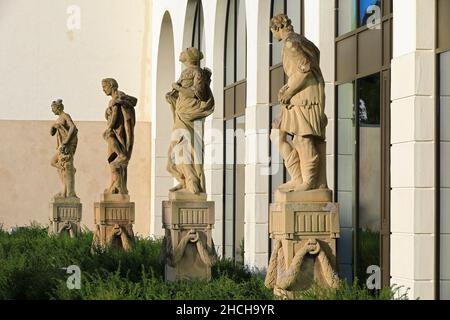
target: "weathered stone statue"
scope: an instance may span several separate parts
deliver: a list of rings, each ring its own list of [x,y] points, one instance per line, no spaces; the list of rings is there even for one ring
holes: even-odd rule
[[[132,153],[134,141],[135,113],[134,107],[137,105],[137,99],[118,90],[118,84],[116,80],[111,78],[102,80],[103,90],[107,96],[111,96],[111,100],[106,110],[105,115],[108,125],[103,135],[108,144],[108,161],[111,171],[111,184],[105,193],[118,194],[128,194],[127,183],[127,169]]]
[[[271,19],[271,30],[275,39],[284,42],[282,53],[283,68],[288,78],[287,84],[279,91],[279,101],[281,105],[280,115],[272,124],[271,140],[279,149],[291,180],[279,187],[275,194],[275,202],[271,204],[269,216],[269,232],[274,244],[265,283],[268,288],[273,288],[276,295],[285,298],[293,298],[296,291],[307,289],[315,282],[324,287],[337,288],[339,281],[336,272],[336,239],[340,236],[338,204],[332,202],[332,192],[327,188],[326,169],[326,153],[325,130],[327,123],[327,118],[324,112],[325,106],[324,80],[320,68],[320,52],[317,47],[303,36],[295,33],[290,20],[285,14],[279,14]],[[288,135],[293,136],[292,143],[286,139]]]
[[[172,85],[172,90],[166,95],[166,99],[170,105],[173,114],[174,122],[172,136],[172,142],[169,147],[169,151],[167,169],[172,176],[178,180],[179,184],[169,191],[175,191],[182,190],[197,194],[205,192],[205,181],[203,169],[203,124],[206,117],[213,113],[214,109],[214,98],[210,88],[211,71],[206,68],[202,69],[198,66],[203,55],[197,48],[189,48],[181,53],[180,60],[186,67],[182,72],[179,80]]]
[[[69,114],[64,112],[64,108],[63,101],[60,99],[52,102],[51,107],[54,114],[58,117],[56,121],[52,126],[50,132],[52,136],[56,135],[57,141],[56,153],[51,161],[51,165],[57,169],[62,185],[62,191],[54,196],[50,204],[50,221],[49,234],[60,234],[66,231],[72,237],[76,236],[81,230],[80,224],[82,207],[80,201],[75,192],[75,179],[74,156],[76,151],[78,140],[77,134],[78,130]]]
[[[51,165],[57,169],[62,183],[62,191],[55,196],[58,197],[77,197],[75,191],[75,180],[74,155],[76,151],[78,140],[77,134],[78,130],[71,118],[70,115],[64,112],[64,108],[63,101],[60,99],[52,102],[51,107],[54,114],[58,116],[58,118],[51,128],[50,132],[52,136],[56,135],[57,141],[57,151],[51,161]]]
[[[130,201],[127,186],[127,173],[128,165],[132,155],[134,140],[134,129],[136,121],[134,109],[137,103],[137,99],[118,90],[119,86],[116,80],[111,78],[101,80],[104,93],[111,98],[105,113],[107,124],[107,128],[102,137],[107,141],[108,147],[108,161],[111,172],[111,183],[101,196],[101,201],[94,204],[94,222],[97,226],[94,232],[92,249],[116,246],[125,250],[130,250],[134,242],[134,235],[132,227],[135,219],[135,203]]]
[[[210,87],[211,70],[207,69],[202,69],[198,66],[203,55],[197,48],[189,48],[181,53],[180,60],[186,67],[181,74],[180,79],[172,85],[172,90],[165,96],[172,110],[174,121],[171,143],[169,147],[167,169],[179,184],[169,191],[169,201],[162,201],[162,219],[165,236],[161,251],[161,262],[165,264],[165,280],[170,281],[185,279],[211,279],[211,266],[216,262],[217,258],[212,235],[212,230],[215,221],[214,214],[214,202],[207,200],[203,167],[203,129],[204,119],[214,111],[214,100]]]
[[[285,184],[281,185],[278,190],[283,192],[298,191],[304,191],[316,189],[328,189],[326,175],[326,152],[325,131],[328,121],[324,112],[325,106],[324,80],[320,68],[320,52],[316,46],[303,36],[294,32],[291,22],[285,14],[279,14],[272,19],[271,30],[275,39],[284,42],[282,53],[282,61],[284,70],[288,78],[287,84],[279,91],[279,99],[281,106],[280,116],[272,124],[273,129],[271,135],[272,142],[278,146],[291,180]],[[287,134],[293,135],[292,144],[286,140]]]

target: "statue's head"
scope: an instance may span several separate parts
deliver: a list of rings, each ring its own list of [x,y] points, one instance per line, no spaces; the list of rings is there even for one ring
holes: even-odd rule
[[[181,52],[179,60],[181,62],[184,64],[191,65],[199,65],[200,62],[203,58],[204,57],[202,52],[196,48],[192,47],[188,48]]]
[[[280,13],[282,14],[278,14],[271,19],[271,30],[274,38],[279,41],[283,40],[285,34],[289,33],[294,31],[291,20],[289,18],[286,14]]]
[[[118,84],[116,80],[112,78],[107,78],[102,80],[102,85],[104,93],[109,96],[115,91],[118,90]]]
[[[63,102],[62,99],[57,99],[59,100],[53,101],[51,105],[52,111],[55,115],[59,115],[63,112],[64,108]]]

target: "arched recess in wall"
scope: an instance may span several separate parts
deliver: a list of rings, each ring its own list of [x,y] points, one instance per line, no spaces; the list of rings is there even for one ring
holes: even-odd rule
[[[152,171],[151,178],[152,182],[151,199],[151,233],[154,235],[163,235],[163,231],[161,227],[161,201],[167,198],[168,191],[173,185],[173,179],[166,170],[167,150],[170,140],[173,117],[165,98],[166,93],[169,92],[172,84],[175,80],[175,57],[174,40],[172,20],[168,11],[164,13],[161,25],[158,47],[156,78],[156,82],[155,103],[153,107],[152,142]]]
[[[154,123],[157,131],[155,138],[169,140],[170,130],[172,126],[173,118],[169,107],[165,98],[166,93],[170,91],[172,83],[175,82],[175,57],[174,40],[172,20],[169,13],[166,11],[163,17],[160,32],[157,61],[156,98],[155,114],[156,116]],[[163,154],[156,153],[158,157],[167,157],[166,152],[162,152]]]

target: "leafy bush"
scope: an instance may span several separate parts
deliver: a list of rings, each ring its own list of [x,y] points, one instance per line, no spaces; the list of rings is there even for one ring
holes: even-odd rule
[[[241,264],[228,259],[222,259],[212,269],[212,281],[183,281],[168,283],[164,282],[164,268],[159,262],[159,253],[162,239],[150,239],[137,238],[134,249],[128,253],[114,248],[91,254],[92,233],[85,230],[79,238],[60,237],[48,236],[45,228],[36,225],[30,227],[20,228],[11,233],[5,232],[0,227],[0,299],[75,299],[100,300],[119,299],[192,300],[196,299],[209,300],[217,299],[224,300],[266,300],[274,298],[272,291],[264,287],[264,273],[256,272]],[[376,294],[359,286],[356,280],[354,285],[350,287],[344,281],[338,290],[324,289],[315,286],[308,290],[296,294],[297,299],[335,299],[339,300],[384,299],[404,299],[395,288],[382,290]],[[71,265],[79,265],[81,272],[81,290],[69,290],[66,285],[67,275],[64,268]]]

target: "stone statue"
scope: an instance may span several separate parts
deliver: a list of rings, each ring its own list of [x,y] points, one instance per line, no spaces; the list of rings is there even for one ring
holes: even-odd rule
[[[180,183],[169,191],[173,192],[183,190],[195,194],[205,193],[205,181],[203,169],[203,129],[204,119],[214,112],[214,98],[210,88],[211,71],[206,68],[203,69],[199,67],[199,62],[203,59],[203,55],[197,48],[188,48],[180,54],[180,60],[186,67],[182,72],[179,80],[172,85],[172,91],[166,94],[166,99],[170,106],[173,114],[174,122],[171,143],[169,147],[167,169],[172,176]]]
[[[103,135],[108,144],[108,162],[110,166],[111,174],[111,186],[104,192],[107,194],[119,194],[128,195],[127,182],[127,169],[132,153],[134,141],[135,113],[134,107],[137,105],[137,98],[128,95],[118,90],[118,84],[116,80],[111,78],[102,79],[102,84],[103,90],[107,96],[111,96],[111,100],[106,110],[105,115],[108,125]]]
[[[326,153],[325,130],[328,121],[324,111],[325,105],[324,80],[319,66],[320,52],[316,46],[302,35],[295,33],[290,19],[284,14],[279,14],[271,19],[271,30],[275,39],[284,42],[282,53],[282,61],[284,70],[288,78],[287,84],[279,92],[279,101],[281,105],[281,111],[279,117],[272,122],[271,141],[278,146],[291,180],[277,188],[281,192],[305,191],[320,189],[328,189],[326,174]],[[292,143],[286,140],[288,134],[293,137]]]
[[[63,191],[59,193],[54,197],[59,198],[76,198],[77,196],[75,192],[75,173],[76,171],[73,163],[78,141],[77,135],[78,130],[71,118],[70,115],[64,112],[64,108],[63,101],[60,99],[52,102],[51,107],[54,114],[58,116],[58,118],[51,128],[50,133],[52,136],[56,135],[57,139],[57,151],[51,161],[51,165],[57,169],[62,183]]]

